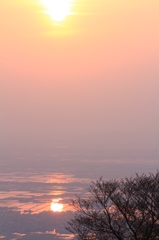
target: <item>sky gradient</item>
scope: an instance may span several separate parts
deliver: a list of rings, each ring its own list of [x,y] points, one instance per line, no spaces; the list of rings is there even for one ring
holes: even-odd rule
[[[159,0],[153,0],[92,0],[73,0],[71,10],[73,14],[66,17],[64,21],[57,23],[48,15],[44,13],[44,6],[37,0],[6,0],[0,2],[0,115],[0,147],[2,152],[27,150],[32,148],[36,151],[58,145],[78,148],[87,147],[114,151],[119,150],[134,153],[141,149],[146,154],[149,150],[155,158],[159,155],[158,149],[159,135],[159,25]]]

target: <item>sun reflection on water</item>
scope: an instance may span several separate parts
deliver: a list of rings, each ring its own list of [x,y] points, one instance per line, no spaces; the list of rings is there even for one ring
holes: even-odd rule
[[[53,201],[51,204],[51,210],[54,212],[62,212],[63,210],[63,204],[57,202],[60,200],[58,199],[54,200]]]

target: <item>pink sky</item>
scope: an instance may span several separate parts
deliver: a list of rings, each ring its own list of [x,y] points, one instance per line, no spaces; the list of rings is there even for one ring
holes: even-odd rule
[[[159,24],[159,0],[150,0],[74,0],[72,9],[75,13],[56,26],[49,16],[43,13],[43,8],[39,0],[6,0],[0,2],[0,88],[1,148],[8,148],[15,145],[20,146],[34,145],[39,146],[58,142],[75,146],[85,145],[92,146],[103,146],[107,148],[136,149],[156,149],[159,141]]]

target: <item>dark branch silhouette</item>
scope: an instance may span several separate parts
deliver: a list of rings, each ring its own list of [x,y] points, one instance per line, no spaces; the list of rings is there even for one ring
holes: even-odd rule
[[[71,201],[71,205],[76,211],[74,218],[68,223],[67,230],[74,234],[76,239],[81,240],[104,240],[106,239],[113,240],[117,239],[122,240],[153,240],[159,239],[159,171],[156,175],[151,174],[147,175],[144,174],[140,176],[138,174],[133,178],[127,178],[119,180],[109,180],[105,181],[101,178],[97,181],[92,183],[89,190],[90,196],[86,198],[77,197]]]

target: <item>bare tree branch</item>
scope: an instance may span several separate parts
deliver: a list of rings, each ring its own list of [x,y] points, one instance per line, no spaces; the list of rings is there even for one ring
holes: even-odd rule
[[[76,211],[74,218],[68,224],[67,230],[74,234],[76,239],[81,240],[107,240],[105,239],[113,240],[117,239],[122,240],[155,240],[159,239],[159,171],[155,175],[151,174],[147,175],[144,174],[140,176],[137,173],[134,178],[117,180],[109,180],[105,181],[101,178],[97,181],[92,183],[89,189],[90,197],[84,198],[77,196],[71,201],[71,205]]]

